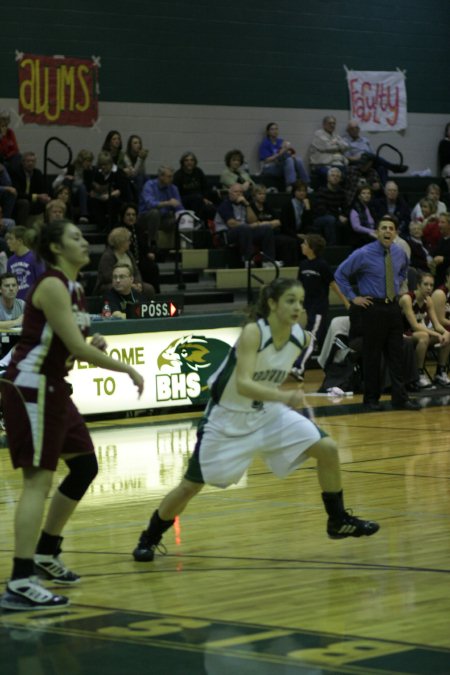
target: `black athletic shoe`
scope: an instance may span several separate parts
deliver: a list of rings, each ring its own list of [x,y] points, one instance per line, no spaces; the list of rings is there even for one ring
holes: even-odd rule
[[[376,533],[379,529],[379,524],[373,521],[369,521],[363,520],[351,515],[348,511],[345,511],[342,517],[338,520],[328,519],[327,530],[328,536],[333,539],[340,539],[348,537],[353,537],[370,536]]]
[[[164,545],[160,543],[161,541],[161,537],[156,542],[154,538],[150,537],[148,530],[144,530],[141,534],[137,545],[133,552],[134,560],[138,562],[146,562],[153,561],[156,550],[162,554],[165,555],[167,551]]]

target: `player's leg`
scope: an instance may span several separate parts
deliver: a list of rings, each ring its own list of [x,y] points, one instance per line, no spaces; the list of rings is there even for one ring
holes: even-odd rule
[[[414,331],[412,335],[415,345],[415,349],[418,371],[419,369],[419,379],[418,384],[419,388],[427,388],[432,385],[431,381],[425,371],[425,361],[427,352],[430,342],[430,335],[425,331]]]
[[[160,543],[164,533],[173,525],[176,516],[182,513],[192,498],[201,491],[205,483],[193,482],[185,477],[177,486],[164,497],[159,507],[152,515],[146,529],[142,532],[137,545],[133,552],[134,559],[138,562],[148,562],[153,560],[157,548]]]
[[[17,506],[15,517],[15,550],[11,577],[6,586],[6,591],[0,599],[0,606],[5,609],[17,610],[50,609],[69,605],[69,599],[63,596],[55,595],[40,585],[34,575],[35,570],[33,556],[43,516],[45,500],[51,487],[53,471],[39,469],[23,468],[23,490]]]
[[[437,355],[437,364],[436,371],[434,379],[434,383],[440,386],[450,386],[450,380],[447,374],[447,369],[450,352],[450,343],[442,346],[442,344],[436,349]],[[430,345],[437,345],[440,340],[436,337],[432,336],[430,340]]]
[[[319,483],[322,490],[322,499],[328,516],[327,531],[329,537],[335,539],[350,537],[369,536],[375,534],[379,528],[378,523],[357,518],[345,510],[344,503],[338,451],[336,444],[330,437],[324,437],[309,448],[306,453],[310,457],[315,458],[317,462]]]
[[[35,551],[35,565],[40,576],[45,579],[49,579],[58,584],[71,585],[79,582],[80,577],[65,566],[60,557],[63,539],[62,535],[63,529],[99,471],[92,441],[82,418],[72,401],[68,399],[66,408],[65,427],[65,432],[62,444],[61,457],[65,462],[69,471],[55,491],[52,498],[42,532]]]

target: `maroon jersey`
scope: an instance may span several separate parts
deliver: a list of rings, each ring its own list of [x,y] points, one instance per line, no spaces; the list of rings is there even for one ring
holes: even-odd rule
[[[72,311],[76,322],[82,334],[86,336],[89,330],[90,318],[86,310],[84,293],[81,285],[68,279],[62,272],[56,269],[50,269],[38,279],[28,294],[25,306],[21,338],[14,351],[11,362],[7,372],[7,377],[14,380],[19,372],[39,374],[44,375],[52,379],[64,379],[73,364],[74,359],[62,341],[55,333],[49,324],[42,310],[35,308],[32,303],[33,293],[44,278],[55,277],[61,280],[67,288],[71,297]]]
[[[419,301],[417,299],[415,291],[411,291],[407,293],[410,297],[412,302],[412,309],[418,323],[423,325],[428,328],[432,328],[432,322],[430,317],[428,313],[428,308],[425,299],[422,304],[423,305],[419,305]],[[408,335],[411,335],[413,331],[406,317],[404,317],[405,330],[404,333]]]

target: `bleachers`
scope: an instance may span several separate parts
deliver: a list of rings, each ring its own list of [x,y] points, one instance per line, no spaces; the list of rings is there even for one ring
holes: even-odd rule
[[[175,251],[170,252],[166,262],[161,265],[161,282],[165,292],[171,288],[182,288],[188,305],[216,304],[218,311],[223,303],[232,303],[237,296],[242,298],[247,286],[247,271],[239,266],[240,262],[233,250],[225,247],[205,247],[206,240],[199,237],[194,243],[195,248],[181,249],[179,273],[175,275]],[[91,296],[95,283],[99,259],[106,243],[107,234],[99,231],[94,224],[80,226],[91,245],[91,262],[83,273],[83,280],[87,294]],[[425,193],[428,185],[435,182],[442,185],[441,179],[434,177],[402,176],[391,176],[398,185],[401,193],[412,208]],[[351,253],[350,246],[328,246],[323,254],[333,271]],[[283,207],[291,198],[289,194],[279,191],[270,191],[267,195],[267,204],[272,212],[279,216]],[[273,269],[257,268],[253,272],[252,288],[257,289],[261,282],[269,282],[273,277]],[[281,185],[275,185],[276,179],[254,175],[254,181],[280,190]],[[342,312],[340,300],[330,291],[331,312]],[[286,267],[281,270],[281,275],[295,278],[298,271],[296,267]],[[219,187],[219,175],[208,176],[209,186]],[[94,297],[91,303],[97,307],[99,303]]]

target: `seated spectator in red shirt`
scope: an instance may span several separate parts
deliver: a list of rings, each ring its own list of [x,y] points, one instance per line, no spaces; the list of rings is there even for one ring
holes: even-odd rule
[[[4,162],[9,170],[18,170],[20,165],[21,157],[16,137],[14,131],[9,127],[10,123],[10,114],[4,110],[0,112],[0,161]]]
[[[418,218],[419,222],[421,221],[423,225],[423,240],[427,248],[431,251],[437,246],[442,236],[439,226],[439,217],[436,211],[436,204],[431,200],[427,198],[422,198],[419,203],[422,213],[422,218]]]

